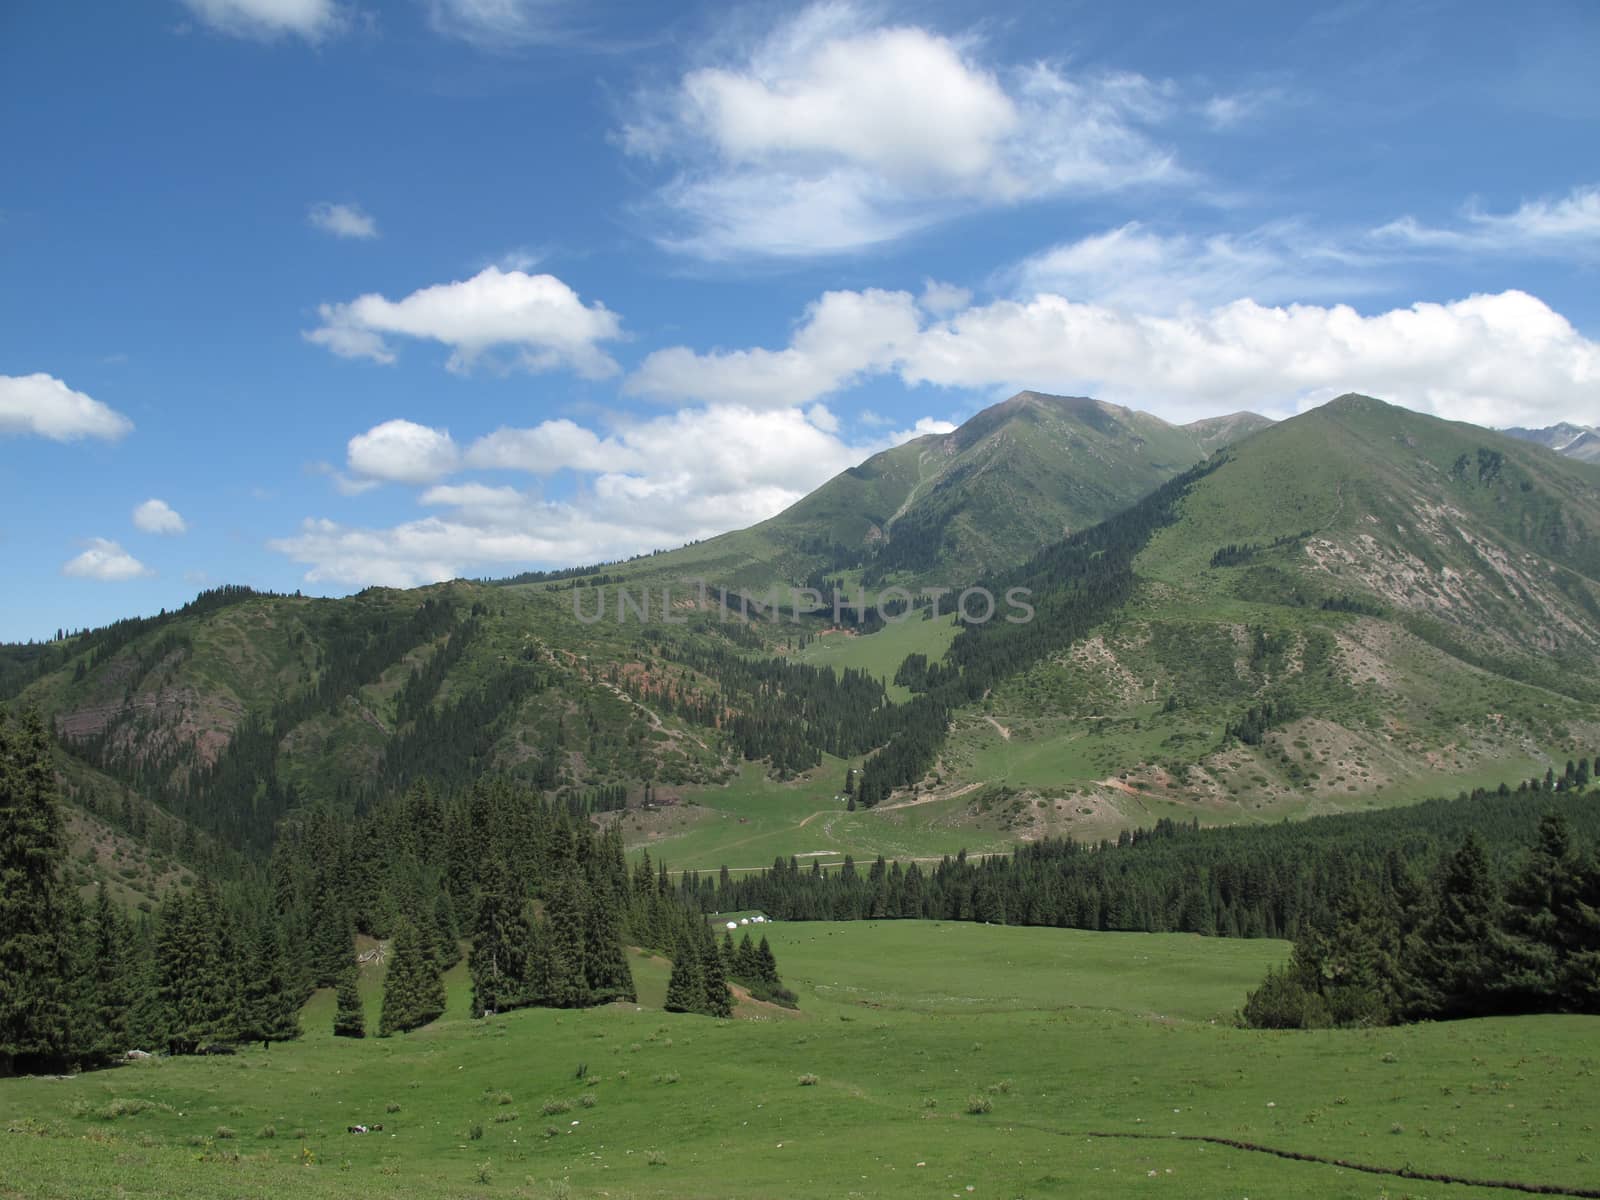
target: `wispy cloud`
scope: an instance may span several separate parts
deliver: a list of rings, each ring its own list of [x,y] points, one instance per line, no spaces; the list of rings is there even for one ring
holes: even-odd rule
[[[1487,212],[1475,201],[1465,208],[1460,223],[1452,227],[1428,226],[1409,215],[1378,228],[1373,235],[1381,241],[1422,249],[1466,252],[1541,255],[1600,254],[1600,183],[1576,187],[1563,197],[1546,197],[1523,201],[1515,210],[1504,213]]]
[[[348,12],[335,0],[181,0],[186,8],[204,25],[214,31],[230,36],[267,40],[273,40],[285,36],[296,36],[315,44],[342,31],[348,22]]]
[[[358,205],[322,202],[310,206],[307,219],[313,227],[337,237],[356,239],[373,239],[379,236],[377,222]]]

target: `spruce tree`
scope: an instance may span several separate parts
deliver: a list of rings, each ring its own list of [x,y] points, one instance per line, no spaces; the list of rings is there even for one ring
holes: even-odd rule
[[[680,943],[669,980],[664,1007],[669,1012],[694,1012],[700,1010],[705,998],[705,988],[702,974],[698,947],[686,936]]]
[[[1405,961],[1409,1011],[1415,1016],[1449,1018],[1488,1015],[1496,1010],[1493,989],[1497,979],[1495,947],[1499,944],[1501,901],[1482,841],[1475,831],[1470,831],[1457,851],[1446,860],[1434,881],[1436,900],[1432,911],[1421,924]]]
[[[62,933],[65,911],[60,866],[65,856],[61,820],[57,806],[55,778],[47,736],[37,713],[29,711],[15,730],[0,709],[0,1076],[15,1070],[57,1066],[67,1049],[69,1015],[66,991],[69,961]]]
[[[1559,813],[1546,813],[1539,823],[1539,839],[1506,890],[1506,935],[1501,943],[1501,977],[1495,982],[1503,1009],[1517,1013],[1539,1013],[1562,1005],[1562,983],[1567,958],[1582,935],[1578,905],[1583,876],[1570,825]]]
[[[291,1040],[300,1036],[299,1009],[301,999],[292,973],[283,933],[274,922],[259,921],[252,933],[241,1005],[241,1035],[243,1040],[264,1042]]]
[[[92,1037],[88,1049],[89,1060],[102,1063],[111,1061],[131,1048],[128,1041],[130,1012],[134,997],[134,979],[133,928],[126,916],[112,903],[103,882],[98,888],[87,928],[90,955],[88,975],[85,984],[92,998]]]
[[[336,1009],[333,1031],[335,1037],[360,1038],[365,1037],[365,1011],[358,984],[358,966],[352,957],[342,972],[337,987]]]
[[[723,1018],[731,1017],[733,1010],[733,998],[727,983],[725,966],[714,937],[707,926],[702,925],[703,932],[700,938],[700,958],[703,983],[703,995],[702,1010],[711,1016]]]
[[[523,902],[513,893],[511,881],[502,860],[494,856],[485,867],[468,963],[472,986],[472,1012],[475,1017],[512,1009],[525,1002],[527,969],[528,931],[523,924]]]
[[[547,935],[550,961],[550,1006],[564,1008],[584,1007],[590,1002],[590,996],[586,964],[585,907],[574,878],[575,867],[569,866],[557,877],[546,900]]]
[[[459,943],[460,932],[454,906],[451,901],[448,890],[441,889],[436,896],[433,905],[432,922],[436,951],[435,956],[443,969],[448,970],[461,958]]]
[[[617,1000],[632,1001],[636,999],[634,982],[623,944],[624,919],[620,898],[608,877],[600,876],[592,880],[585,910],[585,971],[590,1004],[601,1004]]]
[[[730,972],[731,976],[747,984],[758,982],[761,978],[761,960],[748,931],[743,934],[734,956],[734,965]]]
[[[434,1020],[444,1012],[445,1000],[442,979],[429,948],[413,923],[403,919],[394,941],[385,983],[378,1036],[386,1037],[395,1032],[417,1028]]]
[[[780,980],[775,956],[765,935],[762,935],[757,951],[757,972],[760,982],[771,987],[780,987]]]

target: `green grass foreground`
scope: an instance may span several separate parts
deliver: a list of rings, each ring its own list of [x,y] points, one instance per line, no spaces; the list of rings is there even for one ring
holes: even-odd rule
[[[304,1040],[227,1058],[162,1060],[70,1078],[0,1081],[0,1197],[17,1198],[171,1197],[1003,1197],[1509,1197],[1511,1192],[1370,1175],[1170,1137],[1195,1134],[1425,1172],[1596,1189],[1594,1081],[1600,1062],[1600,1018],[1535,1017],[1380,1030],[1276,1033],[1234,1029],[1230,1015],[1286,944],[944,923],[777,924],[766,929],[802,1009],[725,1022],[661,1013],[665,963],[635,957],[641,1003],[582,1012],[524,1011],[477,1022],[465,1018],[465,978],[451,973],[451,1011],[428,1029],[386,1040],[334,1041],[328,994],[307,1005]],[[1157,1141],[1089,1137],[1089,1132],[1155,1135]],[[350,1136],[346,1126],[377,1122],[384,1132]],[[363,980],[375,1019],[377,974]]]

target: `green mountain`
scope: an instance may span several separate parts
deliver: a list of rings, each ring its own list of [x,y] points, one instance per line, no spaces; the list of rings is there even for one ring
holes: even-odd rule
[[[961,716],[940,770],[954,783],[1003,781],[1028,798],[1016,812],[1018,826],[1115,825],[1168,814],[1227,820],[1404,800],[1473,783],[1512,782],[1600,747],[1600,469],[1492,431],[1420,415],[1367,397],[1347,396],[1239,442],[1177,501],[1172,522],[1154,532],[1135,558],[1133,596],[1092,636],[1010,678],[981,708]]]
[[[867,582],[964,584],[1018,563],[1043,546],[1111,515],[1216,450],[1271,423],[1248,412],[1177,427],[1145,413],[1082,397],[1064,397],[1024,391],[979,413],[950,434],[924,436],[878,454],[832,479],[782,513],[756,526],[644,561],[639,570],[653,575],[698,574],[735,587],[802,581],[818,572],[859,572]]]
[[[1228,822],[1399,801],[1524,778],[1600,748],[1600,469],[1519,439],[1352,396],[1275,425],[1245,413],[1179,428],[1114,405],[1024,392],[960,427],[880,454],[755,528],[575,578],[370,590],[338,601],[220,589],[177,611],[0,652],[0,691],[41,707],[59,735],[58,764],[74,801],[78,883],[108,876],[147,899],[213,852],[264,852],[281,817],[308,803],[350,809],[425,780],[452,788],[486,775],[513,777],[592,815],[626,806],[635,843],[669,834],[712,855],[793,851],[796,838],[858,852],[941,852],[1060,829],[1099,834],[1169,816]],[[676,589],[671,623],[618,613],[617,580],[635,589],[692,575],[740,585],[803,581],[824,572],[867,584],[988,578],[1038,588],[1038,623],[979,636],[930,611],[871,634],[806,623],[731,621]],[[801,827],[835,796],[847,766],[863,766],[881,808]],[[748,835],[693,842],[720,820],[760,824]]]

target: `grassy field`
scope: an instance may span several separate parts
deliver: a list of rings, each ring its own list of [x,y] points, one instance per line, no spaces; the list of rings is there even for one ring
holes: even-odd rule
[[[842,631],[818,637],[794,656],[795,660],[815,666],[832,666],[840,672],[848,667],[864,671],[884,681],[894,702],[903,703],[911,697],[910,691],[893,683],[893,676],[908,655],[922,652],[933,662],[941,660],[959,630],[955,613],[931,621],[916,613],[865,637]]]
[[[775,857],[798,856],[802,862],[840,863],[845,853],[865,862],[877,857],[933,859],[965,849],[972,853],[1009,848],[1013,837],[1006,831],[972,824],[964,797],[944,797],[931,802],[851,812],[841,793],[847,762],[825,755],[823,765],[799,779],[784,783],[769,779],[759,765],[746,763],[739,777],[726,786],[685,790],[688,803],[650,812],[631,810],[621,815],[625,843],[634,851],[647,847],[655,860],[665,860],[670,869],[716,870],[724,865],[735,871],[770,867]]]
[[[1592,1082],[1600,1057],[1600,1020],[1552,1016],[1358,1032],[1264,1033],[1233,1029],[1229,1015],[1264,968],[1287,953],[1283,943],[899,922],[768,926],[785,978],[801,995],[801,1012],[722,1022],[656,1011],[666,978],[662,960],[634,958],[642,1003],[584,1012],[523,1011],[476,1023],[463,1017],[465,981],[455,972],[450,1013],[431,1027],[399,1038],[348,1043],[330,1037],[328,997],[310,1002],[303,1041],[223,1059],[162,1060],[73,1078],[0,1081],[0,1127],[6,1129],[0,1195],[10,1199],[174,1196],[439,1197],[1018,1197],[1164,1195],[1187,1197],[1490,1197],[1508,1192],[1371,1175],[1173,1136],[1219,1137],[1397,1169],[1594,1188]],[[376,1122],[384,1132],[353,1137],[345,1127]]]

